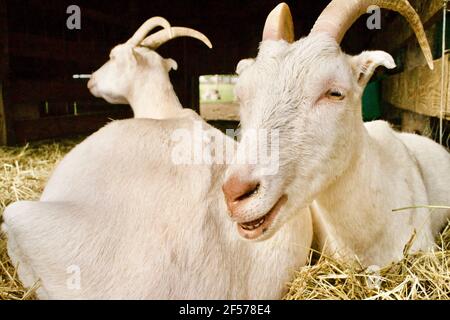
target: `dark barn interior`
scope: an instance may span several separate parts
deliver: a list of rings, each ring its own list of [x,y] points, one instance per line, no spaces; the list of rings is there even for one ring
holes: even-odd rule
[[[233,74],[238,61],[243,58],[256,56],[266,15],[280,2],[276,0],[230,1],[215,1],[137,0],[119,1],[13,0],[0,0],[0,140],[0,144],[20,144],[29,141],[91,133],[112,119],[120,119],[133,116],[128,106],[114,106],[91,96],[86,87],[86,79],[73,79],[73,74],[89,74],[106,62],[111,48],[127,40],[144,21],[153,16],[163,16],[174,26],[182,26],[194,28],[206,34],[215,47],[211,51],[195,40],[183,38],[170,41],[157,51],[164,57],[170,57],[178,62],[179,70],[170,74],[175,90],[184,106],[199,110],[199,76],[205,74]],[[369,48],[384,49],[393,54],[400,51],[417,50],[417,44],[406,23],[394,13],[383,11],[382,23],[388,27],[378,30],[367,30],[364,19],[360,19],[351,29],[344,40],[343,47],[348,53],[356,53]],[[295,24],[297,38],[307,34],[329,0],[292,0],[287,2],[291,8]],[[417,1],[412,2],[421,15],[432,39],[442,14],[437,5],[440,1]],[[69,30],[66,26],[67,6],[77,4],[81,9],[81,30]],[[410,69],[426,64],[419,54],[416,62],[403,61]],[[383,100],[405,110],[401,102],[394,103],[383,96]],[[430,117],[436,117],[436,113],[414,111]],[[441,56],[436,48],[436,60]]]

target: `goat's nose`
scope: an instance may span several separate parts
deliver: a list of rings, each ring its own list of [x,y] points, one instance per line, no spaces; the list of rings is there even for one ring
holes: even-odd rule
[[[260,186],[260,182],[255,180],[250,181],[246,180],[242,180],[237,176],[231,176],[222,187],[227,205],[230,212],[231,216],[235,215],[237,207],[245,200],[256,194]]]
[[[95,81],[96,81],[94,76],[92,75],[88,82],[87,81],[87,85],[88,89],[92,89],[95,85]]]

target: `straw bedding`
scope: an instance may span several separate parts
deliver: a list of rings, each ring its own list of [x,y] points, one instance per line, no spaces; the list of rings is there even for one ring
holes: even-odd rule
[[[408,254],[408,246],[405,250],[405,255],[402,261],[379,269],[371,268],[365,270],[356,264],[351,265],[322,256],[318,258],[312,256],[310,265],[297,272],[295,279],[289,284],[289,290],[284,299],[450,299],[450,226],[443,231],[438,240],[438,249],[432,253]],[[44,185],[55,166],[60,160],[80,139],[49,142],[33,144],[18,148],[0,148],[0,223],[3,209],[12,202],[19,200],[31,200],[38,199]],[[6,239],[0,235],[0,299],[34,299],[34,289],[24,289],[17,277],[14,266],[10,262],[6,252]]]
[[[11,203],[20,200],[34,200],[38,199],[49,176],[57,163],[78,141],[76,140],[67,140],[59,142],[47,142],[28,145],[18,148],[12,148],[0,147],[0,224],[2,221],[2,214],[5,207]],[[24,289],[17,277],[14,267],[9,260],[6,250],[6,240],[4,236],[0,234],[0,299],[34,299],[33,289],[29,290]]]

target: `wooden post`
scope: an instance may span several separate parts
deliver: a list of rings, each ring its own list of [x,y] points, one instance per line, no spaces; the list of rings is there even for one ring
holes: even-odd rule
[[[401,115],[402,122],[401,123],[402,128],[401,129],[403,132],[414,133],[418,134],[432,138],[432,131],[430,122],[430,118],[428,116],[405,110]]]
[[[5,113],[4,108],[5,110],[3,99],[3,89],[1,83],[0,84],[0,146],[2,145],[6,145],[7,143],[7,137],[6,120]]]
[[[6,110],[3,91],[5,82],[7,77],[9,65],[8,42],[7,19],[7,15],[6,0],[0,0],[0,145],[4,145],[7,144],[7,121]]]
[[[434,117],[440,117],[441,88],[441,67],[445,58],[447,61],[445,74],[447,75],[447,79],[444,85],[445,89],[444,92],[445,110],[450,110],[450,97],[449,93],[450,85],[450,74],[449,69],[450,55],[448,54],[442,58],[434,61],[435,67],[434,71],[429,70],[428,66],[422,66],[391,76],[384,80],[382,89],[384,101],[398,108],[415,112],[424,115]],[[450,120],[450,113],[445,113],[444,119]]]

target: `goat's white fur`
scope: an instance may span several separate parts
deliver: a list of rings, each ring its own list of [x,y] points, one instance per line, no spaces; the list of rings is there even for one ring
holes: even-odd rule
[[[19,277],[30,288],[39,278],[41,285],[37,292],[40,299],[259,299],[280,298],[295,270],[305,264],[312,239],[312,224],[308,211],[301,214],[284,226],[277,236],[264,243],[250,243],[242,241],[237,234],[234,223],[229,220],[220,188],[222,184],[225,167],[217,165],[173,165],[171,157],[172,148],[171,133],[176,127],[192,130],[194,118],[168,120],[134,119],[113,122],[81,143],[62,160],[49,181],[39,202],[18,202],[8,206],[4,214],[4,230],[8,237],[8,252],[14,264],[18,264]],[[72,290],[66,285],[73,275],[67,269],[74,265],[81,269],[81,290]]]
[[[176,70],[179,65],[172,59],[164,59],[155,51],[161,44],[178,37],[191,37],[201,41],[211,49],[212,44],[206,36],[193,29],[181,27],[171,27],[168,21],[161,17],[154,17],[147,20],[126,43],[120,44],[113,48],[110,53],[110,59],[98,70],[92,76],[88,83],[88,87],[93,95],[114,104],[130,104],[136,118],[142,118],[163,119],[187,116],[193,112],[188,109],[183,109],[173,89],[168,73],[172,69]],[[164,29],[145,38],[146,34],[159,25],[164,27]]]
[[[109,61],[93,74],[88,84],[89,89],[94,96],[102,98],[113,104],[130,104],[136,118],[144,118],[161,119],[185,116],[190,113],[189,109],[183,109],[181,104],[173,89],[168,73],[172,69],[176,70],[178,66],[176,62],[172,59],[164,59],[159,54],[154,51],[144,47],[135,47],[127,43],[116,46],[111,51]]]
[[[225,169],[225,165],[174,165],[171,157],[174,145],[170,135],[177,129],[193,130],[194,122],[203,120],[191,111],[184,118],[162,120],[138,119],[113,122],[88,138],[68,154],[57,167],[38,202],[18,202],[8,206],[4,213],[3,229],[8,237],[8,252],[14,264],[18,264],[18,273],[25,286],[30,287],[39,279],[38,298],[46,299],[280,299],[294,271],[306,263],[312,239],[312,223],[310,213],[305,209],[282,228],[278,235],[263,243],[249,243],[239,239],[235,224],[229,220],[221,191]],[[170,83],[167,73],[174,65],[172,60],[163,60],[154,52],[144,48],[134,49],[122,46],[112,50],[112,60],[96,73],[90,85],[91,91],[113,103],[131,103],[137,117],[170,118],[180,115],[181,107]],[[74,276],[69,270],[70,266],[77,266],[81,272],[80,290],[67,286]],[[184,140],[184,146],[177,143],[177,148],[193,148]],[[117,68],[121,58],[127,71]],[[224,138],[232,148],[235,144],[232,139]],[[132,60],[135,54],[146,63]],[[216,130],[203,122],[205,129]]]
[[[241,123],[244,134],[249,129],[280,129],[280,172],[275,176],[257,176],[258,169],[250,170],[244,165],[231,167],[227,175],[261,182],[260,192],[241,208],[249,220],[256,219],[267,212],[280,195],[288,194],[290,206],[280,212],[266,236],[272,235],[301,208],[310,206],[313,213],[315,237],[326,253],[343,258],[357,259],[365,265],[382,265],[401,258],[405,246],[416,231],[417,235],[413,243],[412,251],[433,249],[435,237],[450,216],[450,210],[411,209],[392,213],[393,209],[418,205],[450,205],[450,156],[445,149],[429,139],[414,135],[396,132],[385,122],[379,121],[363,124],[361,110],[361,95],[376,66],[395,67],[392,57],[383,51],[365,52],[355,58],[344,54],[335,40],[325,34],[313,34],[292,44],[270,40],[262,42],[257,59],[239,64],[238,71],[240,75],[236,89],[241,105]],[[329,90],[337,90],[345,94],[344,100],[333,99]]]

